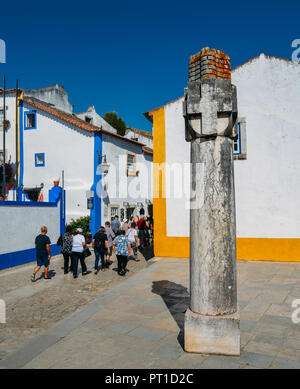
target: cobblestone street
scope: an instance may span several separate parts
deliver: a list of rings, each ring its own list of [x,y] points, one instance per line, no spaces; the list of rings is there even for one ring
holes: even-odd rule
[[[241,320],[241,357],[234,357],[185,353],[183,349],[183,327],[184,313],[189,303],[189,268],[187,259],[159,258],[135,263],[130,260],[128,276],[120,279],[114,271],[110,271],[73,280],[71,276],[62,276],[62,259],[58,257],[52,261],[51,269],[57,273],[50,282],[41,280],[32,285],[29,280],[32,265],[0,272],[1,288],[8,305],[7,324],[1,328],[1,368],[240,368],[300,368],[300,323],[296,324],[291,320],[293,299],[300,299],[300,263],[253,262],[238,261],[238,296]],[[89,269],[93,265],[89,259]]]
[[[0,323],[0,359],[6,358],[9,354],[20,347],[33,337],[39,335],[44,331],[53,327],[56,323],[98,297],[108,289],[122,282],[147,265],[145,258],[139,252],[140,263],[130,260],[127,267],[129,271],[125,277],[120,277],[115,270],[117,261],[115,256],[112,257],[113,263],[108,271],[99,272],[97,276],[93,274],[94,254],[86,259],[88,270],[92,272],[82,278],[79,264],[79,277],[74,280],[71,273],[63,275],[63,257],[60,255],[52,258],[49,269],[51,280],[43,280],[41,270],[37,276],[37,281],[32,283],[30,279],[35,263],[28,264],[0,272],[0,298],[6,302],[6,311],[7,321],[6,325]]]

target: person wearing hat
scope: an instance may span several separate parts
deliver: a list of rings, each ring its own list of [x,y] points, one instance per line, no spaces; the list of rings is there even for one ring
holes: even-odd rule
[[[85,259],[83,253],[84,248],[86,245],[85,239],[83,235],[82,234],[83,230],[81,228],[77,228],[76,230],[76,234],[73,238],[72,247],[72,263],[73,277],[76,278],[79,276],[77,275],[78,269],[78,260],[80,260],[82,271],[82,275],[84,275],[88,274],[87,272],[87,268],[85,263]]]

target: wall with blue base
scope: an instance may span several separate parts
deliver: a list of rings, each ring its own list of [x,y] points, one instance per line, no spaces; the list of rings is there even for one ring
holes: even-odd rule
[[[51,241],[51,255],[54,256],[60,253],[60,247],[56,245],[57,239],[65,230],[65,192],[59,187],[54,187],[49,192],[49,196],[50,202],[12,201],[0,201],[0,270],[24,264],[36,260],[35,248],[34,245],[35,237],[40,233],[40,229],[43,224],[48,227],[48,235]]]

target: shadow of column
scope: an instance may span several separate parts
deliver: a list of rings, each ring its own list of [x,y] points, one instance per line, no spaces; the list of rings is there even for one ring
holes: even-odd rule
[[[176,322],[178,326],[180,331],[178,335],[177,339],[182,348],[184,349],[184,332],[183,334],[184,326],[184,316],[186,311],[189,306],[190,300],[190,295],[187,288],[179,284],[170,281],[164,280],[159,281],[153,281],[152,286],[152,292],[161,296],[166,306]]]

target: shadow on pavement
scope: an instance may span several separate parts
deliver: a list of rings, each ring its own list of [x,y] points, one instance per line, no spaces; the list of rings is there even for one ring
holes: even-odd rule
[[[177,339],[182,348],[184,349],[184,316],[187,309],[189,305],[190,300],[190,296],[186,287],[167,280],[163,280],[161,281],[153,281],[152,286],[152,292],[161,296],[170,313],[171,313],[178,326],[180,330]]]
[[[139,251],[146,261],[147,261],[152,258],[154,257],[153,243],[149,245],[144,247],[145,248],[140,249],[140,248],[138,249]]]

